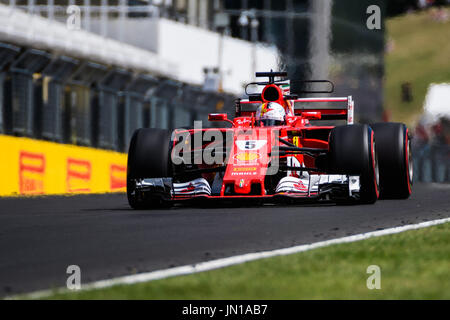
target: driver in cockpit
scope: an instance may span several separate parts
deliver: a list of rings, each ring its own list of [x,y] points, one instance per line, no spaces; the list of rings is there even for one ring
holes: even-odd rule
[[[286,124],[286,113],[284,107],[279,104],[275,102],[267,102],[258,107],[256,114],[256,124],[259,126],[269,127],[270,126],[281,126]]]

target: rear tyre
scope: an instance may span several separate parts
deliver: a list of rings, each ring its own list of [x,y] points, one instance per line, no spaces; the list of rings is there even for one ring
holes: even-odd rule
[[[379,196],[379,180],[377,154],[373,131],[370,126],[361,124],[355,124],[353,125],[339,126],[332,129],[329,138],[329,165],[330,173],[352,175],[360,175],[360,198],[359,203],[368,204],[372,204],[376,202]]]
[[[399,123],[378,123],[372,125],[375,135],[375,140],[377,145],[380,173],[380,197],[384,199],[407,199],[411,195],[413,180],[413,165],[411,153],[411,145],[406,125]]]
[[[135,192],[135,179],[150,178],[154,178],[171,177],[170,148],[170,131],[162,129],[146,129],[142,128],[135,131],[132,137],[129,148],[127,164],[127,196],[130,206],[135,209],[143,209],[153,207],[160,207],[165,204],[159,198],[151,199],[140,199]]]

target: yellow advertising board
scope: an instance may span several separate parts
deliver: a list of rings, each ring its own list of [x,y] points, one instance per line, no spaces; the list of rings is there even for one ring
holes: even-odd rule
[[[122,153],[64,144],[0,135],[0,196],[29,195],[58,194],[94,193],[115,192],[122,192],[126,190],[126,169],[127,155]]]

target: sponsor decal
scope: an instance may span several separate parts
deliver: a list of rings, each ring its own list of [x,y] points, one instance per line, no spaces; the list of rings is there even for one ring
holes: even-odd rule
[[[0,169],[4,183],[0,184],[0,196],[77,193],[95,192],[96,193],[126,191],[126,171],[127,155],[115,152],[30,139],[0,135],[0,146],[3,151],[0,161]]]
[[[264,140],[238,140],[235,142],[238,148],[243,151],[250,150],[258,150],[262,148],[266,143],[266,141]]]
[[[90,192],[90,185],[92,166],[90,161],[70,158],[67,158],[67,174],[66,179],[67,187],[66,191],[70,193],[75,192]]]
[[[233,172],[242,172],[255,171],[258,169],[255,167],[234,167],[233,170]]]
[[[242,162],[253,162],[259,159],[260,158],[260,154],[255,152],[240,152],[234,156],[235,159]]]
[[[44,194],[44,178],[46,163],[44,154],[40,153],[35,153],[24,151],[20,151],[19,160],[19,186],[20,194]]]
[[[246,125],[251,123],[251,120],[247,119],[235,119],[236,124],[239,125]]]
[[[189,183],[189,185],[187,187],[180,191],[180,192],[184,193],[185,192],[190,192],[195,190],[195,186],[191,183]]]
[[[248,176],[257,175],[257,167],[235,167],[234,169],[233,167],[233,172],[231,174],[231,176]]]
[[[234,176],[244,176],[257,175],[257,172],[232,172],[231,175]]]
[[[293,185],[296,190],[302,191],[306,191],[309,189],[300,181],[297,183],[296,183]]]
[[[121,189],[126,187],[126,176],[127,170],[126,166],[122,165],[111,164],[110,169],[110,189],[113,190]]]

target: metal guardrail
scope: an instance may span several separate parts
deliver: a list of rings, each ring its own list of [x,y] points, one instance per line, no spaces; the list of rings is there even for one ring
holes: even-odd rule
[[[0,42],[0,55],[3,59],[0,65],[0,133],[101,148],[126,152],[132,134],[138,127],[152,127],[172,129],[176,127],[191,127],[193,120],[206,120],[209,112],[220,111],[226,100],[230,113],[233,109],[233,97],[223,93],[205,92],[200,88],[172,80],[164,79],[111,66],[66,56],[57,56],[46,51],[14,46]],[[203,121],[203,126],[208,126],[208,122]]]

